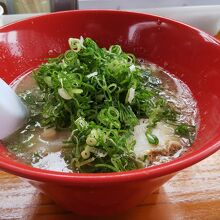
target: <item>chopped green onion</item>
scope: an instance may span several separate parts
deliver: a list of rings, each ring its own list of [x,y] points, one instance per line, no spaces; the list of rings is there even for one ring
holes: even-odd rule
[[[149,143],[153,145],[158,145],[159,143],[159,138],[158,140],[157,136],[153,135],[155,134],[146,133],[146,136]]]
[[[81,49],[83,45],[82,46],[82,41],[80,39],[74,38],[69,38],[68,42],[71,50],[73,50],[75,52],[79,52]]]
[[[96,72],[93,72],[87,75],[87,78],[90,78],[95,76],[99,73],[95,71]]]
[[[117,45],[112,45],[111,47],[110,45],[109,52],[119,55],[123,52],[122,51],[121,46]]]
[[[183,124],[179,125],[178,125],[175,130],[175,133],[182,136],[186,136],[190,133],[189,132],[188,126],[187,126]]]
[[[83,159],[88,159],[90,156],[90,151],[85,150],[81,152],[81,155]]]
[[[131,104],[135,96],[135,89],[134,88],[130,88],[127,93],[126,100],[125,99],[126,103],[130,103]]]
[[[74,94],[79,94],[83,93],[83,90],[82,89],[78,89],[76,88],[77,89],[73,89],[70,91]]]
[[[95,146],[97,144],[97,140],[95,138],[91,137],[87,137],[86,142],[89,146]]]
[[[51,77],[47,76],[44,78],[45,83],[50,87],[52,87],[52,82]]]
[[[62,150],[65,160],[74,171],[83,172],[116,172],[130,170],[139,168],[144,166],[137,157],[134,152],[135,142],[134,133],[134,127],[139,123],[139,119],[144,118],[148,121],[146,136],[149,143],[153,145],[159,145],[159,139],[151,132],[158,122],[163,121],[167,123],[174,123],[175,133],[190,140],[193,139],[194,128],[187,125],[179,125],[176,123],[179,115],[182,115],[176,111],[174,107],[170,106],[168,99],[161,95],[162,86],[160,80],[153,74],[155,70],[149,68],[145,68],[137,63],[136,58],[133,54],[125,53],[122,49],[120,45],[112,45],[108,48],[100,48],[95,41],[90,38],[81,38],[68,38],[69,49],[64,53],[55,58],[50,58],[47,63],[43,64],[34,72],[34,76],[39,86],[41,93],[41,97],[30,102],[31,110],[38,109],[38,113],[33,117],[37,116],[42,127],[53,127],[59,130],[66,130],[71,132],[70,137],[66,140]]]
[[[72,98],[64,88],[59,88],[58,91],[58,93],[63,99],[68,100],[72,99]]]
[[[133,63],[129,68],[131,72],[134,72],[136,69],[135,65]]]
[[[76,120],[75,119],[75,124],[78,130],[82,131],[87,129],[88,128],[88,124],[85,120],[84,118],[80,117]]]

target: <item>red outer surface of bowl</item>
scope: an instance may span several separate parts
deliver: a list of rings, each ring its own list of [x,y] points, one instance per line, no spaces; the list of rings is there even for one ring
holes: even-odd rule
[[[136,205],[170,178],[178,171],[198,162],[207,157],[219,149],[220,141],[220,43],[212,37],[205,33],[174,21],[150,15],[136,13],[113,11],[69,11],[32,18],[4,27],[0,29],[0,56],[1,68],[0,77],[10,83],[21,74],[28,72],[44,61],[44,58],[56,56],[68,48],[67,39],[71,37],[91,37],[101,46],[107,47],[112,44],[120,44],[125,51],[133,53],[139,58],[146,59],[159,65],[177,76],[188,85],[197,101],[200,114],[200,126],[197,138],[190,151],[183,156],[168,163],[153,167],[121,173],[97,174],[69,174],[37,169],[17,162],[8,155],[4,146],[0,144],[0,168],[29,180],[34,185],[64,207],[69,210],[88,215],[105,215],[124,211]]]

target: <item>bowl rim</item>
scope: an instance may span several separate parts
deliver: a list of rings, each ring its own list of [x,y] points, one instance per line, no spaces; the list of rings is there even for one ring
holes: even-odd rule
[[[86,185],[91,183],[98,184],[108,184],[122,182],[135,181],[143,179],[147,179],[156,178],[171,174],[181,170],[190,166],[204,159],[220,149],[220,137],[216,137],[211,140],[202,147],[192,152],[189,152],[180,157],[169,162],[154,166],[141,169],[134,170],[122,172],[110,173],[66,173],[62,172],[45,170],[29,166],[18,162],[9,158],[4,158],[0,157],[0,169],[13,174],[29,179],[39,181],[51,182],[55,182],[65,184],[81,184],[79,185],[85,184]],[[123,14],[150,17],[154,19],[160,19],[164,21],[168,22],[181,27],[193,30],[198,34],[202,32],[203,33],[213,40],[220,46],[220,42],[216,39],[208,34],[196,28],[190,26],[181,22],[170,19],[164,17],[146,13],[112,10],[78,10],[74,11],[65,11],[47,14],[42,15],[29,18],[6,25],[0,28],[0,32],[8,28],[13,27],[17,24],[21,23],[39,19],[43,19],[44,17],[62,15],[60,14],[83,13],[94,13]],[[4,147],[4,145],[0,143],[0,147]]]

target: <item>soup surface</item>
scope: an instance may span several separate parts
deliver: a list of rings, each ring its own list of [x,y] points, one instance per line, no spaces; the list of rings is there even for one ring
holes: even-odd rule
[[[195,101],[188,87],[181,81],[163,69],[149,62],[138,60],[132,55],[124,53],[119,45],[114,45],[107,49],[99,48],[94,41],[88,38],[77,39],[73,38],[69,40],[70,50],[61,55],[57,58],[49,59],[47,63],[42,65],[36,70],[17,79],[13,85],[14,89],[28,107],[30,113],[25,126],[14,134],[4,140],[8,148],[20,161],[38,168],[66,172],[115,172],[136,169],[160,164],[181,156],[187,150],[194,140],[198,123],[198,113]]]

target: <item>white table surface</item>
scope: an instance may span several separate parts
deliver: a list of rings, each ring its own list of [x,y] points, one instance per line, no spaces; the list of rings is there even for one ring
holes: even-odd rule
[[[157,8],[139,9],[135,9],[131,10],[134,11],[154,14],[173,19],[175,19],[193,26],[205,31],[212,35],[215,35],[220,29],[220,5],[213,5],[211,6],[197,6],[177,7]],[[30,17],[34,16],[38,16],[40,14],[18,14],[16,15],[0,15],[0,26],[1,26],[20,20]]]

